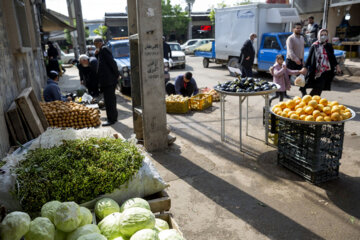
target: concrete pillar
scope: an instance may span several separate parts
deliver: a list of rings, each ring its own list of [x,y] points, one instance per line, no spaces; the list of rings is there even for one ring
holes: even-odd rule
[[[70,26],[75,26],[74,22],[75,16],[74,18],[75,12],[75,11],[73,3],[74,0],[67,0],[67,4],[69,17],[69,22]],[[79,57],[79,53],[78,50],[79,50],[77,38],[74,31],[71,32],[73,46],[74,50],[74,54],[76,59],[80,58]]]
[[[331,3],[329,3],[330,1],[329,0],[325,0],[324,3],[324,8],[323,19],[322,28],[325,29],[327,28],[328,22],[329,5]]]
[[[139,115],[142,115],[142,122],[144,142],[145,148],[150,151],[164,150],[167,146],[166,114],[165,95],[165,87],[162,37],[163,33],[162,22],[162,15],[161,0],[136,0],[137,30],[137,34],[131,38],[138,39],[138,52],[139,60],[138,62],[139,70],[141,105],[142,109],[136,109]],[[131,4],[128,6],[129,18],[134,24],[134,11],[130,10]],[[132,32],[135,28],[132,25]],[[133,71],[134,66],[131,67]]]
[[[135,109],[142,109],[141,98],[141,87],[139,69],[139,56],[138,37],[136,37],[138,32],[137,27],[136,1],[132,0],[127,0],[128,6],[127,5],[128,19],[128,33],[130,37],[129,42],[130,40],[130,54],[131,76],[131,95],[132,99],[133,119],[133,124],[134,132],[138,140],[143,140],[143,136],[142,115]]]
[[[81,3],[81,0],[74,0],[74,6],[76,22],[77,34],[79,48],[80,54],[85,54],[86,52],[86,45],[85,32],[83,19]]]

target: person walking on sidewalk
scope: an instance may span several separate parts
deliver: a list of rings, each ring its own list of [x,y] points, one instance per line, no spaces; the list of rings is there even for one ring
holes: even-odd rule
[[[251,77],[253,76],[252,67],[254,62],[255,56],[255,50],[253,44],[256,42],[257,36],[255,33],[251,33],[249,38],[244,43],[241,49],[240,58],[240,65],[241,69],[240,69],[242,74],[241,76],[242,78],[247,77]]]
[[[332,46],[328,41],[328,31],[325,29],[321,29],[318,34],[318,40],[313,43],[309,51],[309,55],[306,62],[305,67],[308,69],[307,82],[304,88],[304,92],[306,95],[306,88],[313,88],[309,95],[313,96],[316,95],[320,96],[323,90],[331,90],[331,84],[335,74],[334,75],[335,70],[339,75],[341,73],[341,69],[338,63],[334,54],[334,50]]]
[[[302,24],[297,22],[294,26],[293,30],[293,34],[289,36],[286,42],[287,50],[286,61],[286,65],[288,69],[293,70],[300,70],[303,68],[304,50],[304,45],[305,43],[304,38],[301,34],[302,28]],[[302,93],[304,96],[304,88],[299,88]],[[287,98],[291,98],[285,94],[286,99]]]
[[[105,46],[102,38],[97,38],[94,40],[94,44],[97,50],[95,55],[98,61],[97,68],[97,75],[101,89],[102,89],[104,96],[105,108],[106,106],[107,121],[102,124],[102,126],[108,126],[112,125],[117,122],[118,114],[116,106],[116,96],[115,94],[116,86],[118,82],[118,78],[120,74],[118,70],[117,65],[110,50]]]
[[[274,65],[269,69],[270,72],[273,76],[273,82],[279,85],[280,87],[277,91],[275,96],[273,96],[269,101],[270,106],[273,99],[280,98],[280,101],[283,101],[285,94],[287,90],[290,90],[291,86],[289,76],[290,75],[306,74],[306,69],[304,68],[301,70],[292,70],[288,69],[286,65],[284,63],[284,55],[280,54],[276,56],[276,61]]]

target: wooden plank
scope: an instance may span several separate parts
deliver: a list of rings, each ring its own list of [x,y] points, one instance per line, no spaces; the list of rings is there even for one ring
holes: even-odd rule
[[[9,118],[8,113],[7,111],[5,115],[5,119],[7,126],[10,137],[10,141],[12,147],[13,146],[18,142],[18,139],[15,133],[15,130],[12,124],[12,123]]]
[[[165,190],[164,190],[160,192],[144,198],[148,201],[148,202],[153,213],[158,213],[156,212],[162,213],[166,211],[169,211],[171,207],[171,200],[169,196]]]
[[[45,130],[47,129],[49,125],[45,115],[43,112],[38,100],[34,92],[35,91],[31,91],[29,95],[29,97],[34,107],[39,118],[44,129]]]
[[[25,128],[23,124],[15,103],[16,102],[13,102],[6,113],[6,120],[9,121],[8,124],[11,128],[13,131],[12,136],[14,133],[14,139],[15,143],[19,142],[19,143],[23,144],[30,140],[27,135],[26,132]]]
[[[169,224],[169,228],[172,229],[178,230],[177,231],[181,234],[179,235],[184,236],[177,223],[174,219],[171,213],[164,213],[162,214],[156,214],[155,217],[158,218],[159,218],[165,221]]]
[[[19,95],[15,101],[18,107],[23,114],[24,117],[29,126],[32,133],[34,137],[36,137],[40,135],[40,134],[44,132],[44,128],[38,115],[32,102],[29,97],[30,93],[33,91],[31,87],[24,89],[20,95]]]

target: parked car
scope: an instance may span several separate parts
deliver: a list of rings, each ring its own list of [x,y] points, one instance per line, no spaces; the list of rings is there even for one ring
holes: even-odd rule
[[[169,61],[170,68],[174,68],[173,67],[179,66],[183,69],[185,69],[186,64],[185,53],[182,51],[179,43],[172,43],[170,42],[168,43],[171,49],[171,53],[172,57]]]
[[[68,53],[70,54],[64,53],[62,50],[61,53],[61,60],[64,64],[68,63],[66,64],[70,64],[75,60],[75,56],[74,53]]]
[[[113,56],[117,64],[119,72],[120,72],[119,83],[120,88],[121,92],[130,92],[131,85],[131,81],[130,60],[130,44],[128,39],[124,39],[126,40],[121,40],[109,41],[107,44],[108,48],[112,51]],[[169,61],[165,59],[164,60],[164,84],[170,80],[169,67]]]
[[[186,54],[192,54],[194,53],[194,49],[200,46],[209,42],[214,41],[214,39],[193,39],[189,40],[182,45],[181,44],[181,48],[185,53]]]

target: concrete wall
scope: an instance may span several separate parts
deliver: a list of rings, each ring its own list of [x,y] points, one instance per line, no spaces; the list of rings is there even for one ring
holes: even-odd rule
[[[12,102],[24,88],[31,86],[40,100],[41,89],[44,85],[46,80],[46,73],[40,46],[36,49],[31,48],[25,49],[20,53],[15,54],[11,51],[10,42],[8,38],[8,31],[14,31],[14,26],[5,26],[5,21],[4,19],[2,6],[0,3],[0,158],[6,154],[10,146],[8,132],[4,116],[4,112],[6,112]]]

